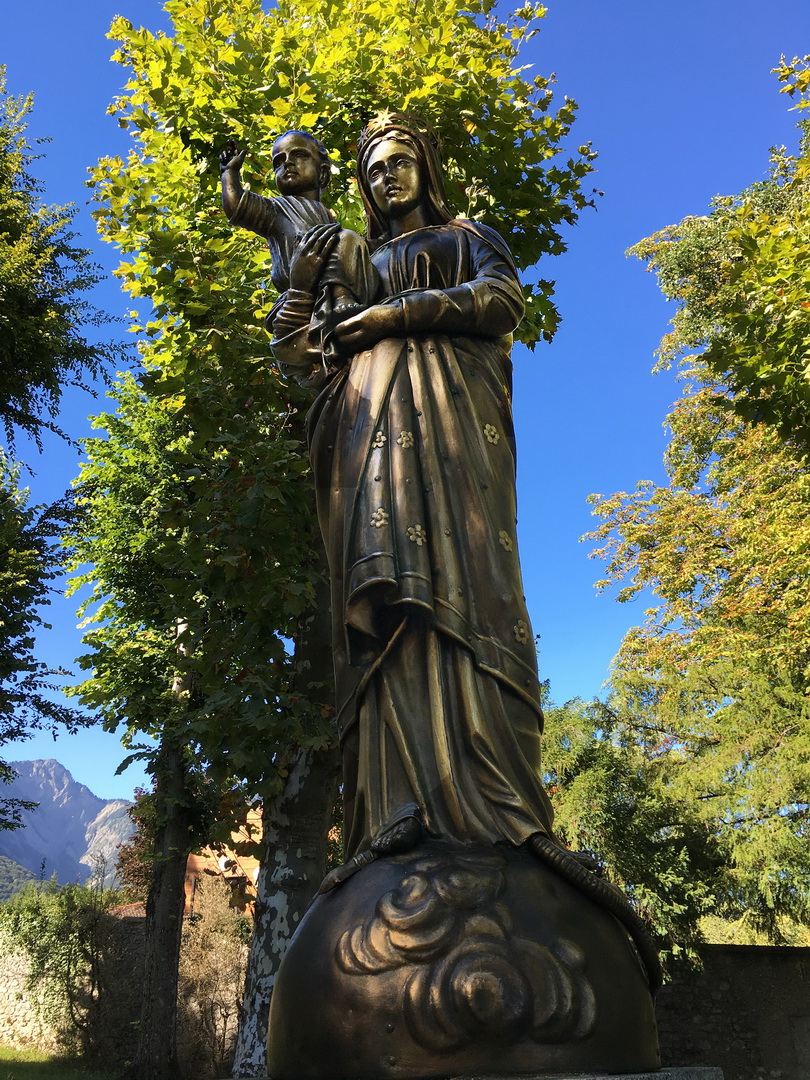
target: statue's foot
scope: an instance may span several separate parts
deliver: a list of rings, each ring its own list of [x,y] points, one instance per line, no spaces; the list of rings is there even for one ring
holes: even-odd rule
[[[568,854],[579,863],[582,867],[600,878],[603,876],[603,867],[597,860],[585,852],[577,851],[569,851]]]
[[[371,844],[371,849],[379,856],[402,853],[412,850],[422,838],[424,832],[420,809],[414,804],[408,804],[399,811],[392,821],[381,829]]]
[[[378,854],[370,848],[355,856],[345,864],[330,871],[323,880],[318,890],[319,895],[327,893],[343,882],[349,879],[361,869],[378,858]]]
[[[402,853],[412,850],[422,838],[424,832],[420,809],[414,804],[407,804],[394,815],[392,820],[380,830],[368,848],[355,856],[341,867],[336,868],[326,875],[318,891],[321,894],[328,892],[352,876],[365,866],[379,858],[389,855]]]

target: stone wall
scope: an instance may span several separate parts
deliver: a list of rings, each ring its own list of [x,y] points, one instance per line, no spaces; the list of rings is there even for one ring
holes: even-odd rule
[[[178,1001],[178,1055],[183,1075],[198,1080],[227,1074],[232,1060],[247,958],[246,946],[215,932],[203,922],[188,924],[183,940]],[[137,1043],[137,1024],[141,1008],[141,980],[145,919],[106,917],[100,926],[99,994],[92,1007],[85,1042],[95,1063],[101,1066],[124,1065],[133,1058]],[[36,1048],[46,1051],[75,1050],[78,1040],[60,1039],[60,1033],[40,1017],[37,1004],[25,987],[30,965],[24,953],[16,948],[11,938],[0,934],[0,1043],[18,1049]]]
[[[721,1066],[725,1080],[810,1080],[810,948],[743,946],[707,946],[704,951],[704,967],[700,972],[681,971],[658,995],[657,1009],[663,1066]],[[27,962],[8,939],[0,938],[0,1043],[22,1049],[30,1046],[52,1051],[58,1047],[57,1034],[41,1021],[25,985]],[[132,1022],[139,1007],[137,987],[130,978],[120,979],[120,971],[135,971],[142,934],[142,919],[116,920],[114,959],[117,991],[108,1000],[107,1027],[118,1043],[115,1050],[119,1062],[131,1055],[134,1032]],[[198,1066],[189,1075],[200,1075]]]
[[[102,953],[99,970],[100,994],[94,1010],[89,1043],[101,1061],[124,1061],[132,1057],[137,1032],[133,1023],[140,1011],[140,998],[137,985],[130,974],[137,970],[143,950],[143,920],[123,920],[108,918],[102,926]],[[69,1032],[62,1033],[41,1016],[41,996],[26,986],[30,968],[28,959],[8,935],[0,934],[0,1043],[18,1049],[36,1048],[47,1052],[73,1050],[76,1043]]]
[[[765,946],[716,945],[703,947],[704,965],[700,972],[679,972],[673,982],[665,986],[658,996],[657,1011],[663,1065],[715,1065],[724,1069],[724,1080],[808,1080],[810,1076],[810,948]]]
[[[0,1044],[19,1049],[37,1048],[49,1051],[56,1050],[58,1044],[56,1034],[51,1027],[40,1018],[35,1002],[26,987],[29,965],[26,956],[15,948],[12,942],[4,935],[0,935]]]

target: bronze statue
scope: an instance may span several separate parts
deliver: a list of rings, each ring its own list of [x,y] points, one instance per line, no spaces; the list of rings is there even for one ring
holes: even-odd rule
[[[298,131],[289,131],[280,136],[273,145],[272,161],[280,197],[268,198],[244,189],[241,182],[241,170],[247,151],[230,139],[220,157],[223,208],[231,224],[247,228],[268,240],[272,258],[271,280],[281,296],[289,289],[289,271],[291,257],[302,236],[315,226],[334,223],[334,215],[321,201],[321,196],[329,181],[330,167],[328,153],[324,145],[311,134]]]
[[[320,333],[314,345],[318,354],[318,367],[336,357],[336,350],[329,334],[335,323],[366,306],[377,285],[364,242],[356,234],[341,230],[331,211],[320,200],[329,181],[331,168],[325,144],[308,133],[292,129],[279,137],[272,147],[272,162],[280,196],[267,198],[242,188],[241,168],[247,152],[231,139],[220,157],[223,208],[231,224],[244,227],[267,239],[271,255],[271,280],[280,296],[267,318],[268,329],[284,340],[286,318],[295,320],[302,294],[307,297],[309,315],[314,305]],[[308,291],[317,278],[317,294],[311,297]],[[316,376],[313,388],[322,381]]]
[[[273,349],[282,369],[318,393],[307,419],[320,522],[330,565],[338,724],[343,754],[346,864],[329,875],[291,942],[273,994],[269,1062],[273,1080],[511,1075],[545,1072],[630,1071],[658,1064],[650,990],[659,976],[654,949],[624,898],[555,841],[540,765],[541,706],[533,636],[523,594],[516,538],[515,449],[511,410],[511,340],[524,311],[521,287],[507,244],[492,228],[453,216],[446,200],[438,147],[426,124],[386,111],[365,129],[358,145],[358,180],[369,227],[366,241],[331,221],[316,224],[290,245],[288,286],[272,313]],[[312,1025],[303,1019],[314,993],[326,1003]],[[614,917],[630,932],[638,953]]]
[[[359,146],[358,178],[369,221],[370,259],[381,283],[371,304],[333,330],[344,364],[312,407],[309,430],[319,514],[331,569],[339,729],[344,750],[345,838],[347,856],[362,854],[378,836],[401,824],[415,804],[428,835],[465,842],[523,844],[532,834],[551,832],[551,809],[539,777],[541,710],[534,644],[523,594],[516,540],[515,461],[511,406],[510,336],[523,314],[522,293],[507,245],[490,228],[454,218],[447,205],[437,150],[427,133],[395,118],[365,130]],[[301,329],[273,347],[287,370],[299,369],[312,381],[312,312],[300,307]]]

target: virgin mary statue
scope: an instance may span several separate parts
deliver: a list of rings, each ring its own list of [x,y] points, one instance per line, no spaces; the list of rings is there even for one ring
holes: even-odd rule
[[[308,416],[309,445],[317,486],[318,513],[330,564],[338,720],[344,762],[346,855],[358,855],[406,818],[416,819],[430,836],[463,843],[520,845],[534,835],[551,836],[552,811],[541,782],[540,743],[542,716],[533,636],[523,594],[516,535],[515,446],[511,408],[511,336],[523,314],[522,292],[508,247],[495,230],[454,216],[447,205],[437,147],[426,129],[411,118],[386,113],[364,131],[359,144],[358,178],[368,223],[368,244],[349,242],[331,224],[314,230],[299,248],[297,282],[309,275],[308,288],[292,290],[276,322],[274,348],[281,365],[320,390]],[[316,299],[323,267],[345,246],[356,269],[356,311],[336,326],[319,326]],[[344,363],[324,365],[321,345],[327,332]]]
[[[368,221],[366,242],[333,223],[317,226],[299,243],[290,267],[291,287],[273,325],[278,361],[318,393],[308,415],[309,445],[330,572],[338,716],[344,768],[346,865],[330,872],[292,939],[274,984],[267,1072],[278,1080],[458,1077],[636,1073],[659,1065],[651,991],[661,982],[656,949],[621,893],[553,839],[551,806],[541,783],[540,741],[542,717],[533,639],[523,593],[516,538],[515,449],[511,411],[511,336],[523,313],[522,293],[509,250],[497,232],[476,222],[454,218],[446,202],[437,148],[428,132],[411,118],[387,113],[366,129],[358,147],[358,179]],[[334,278],[347,286],[342,311],[323,301]]]

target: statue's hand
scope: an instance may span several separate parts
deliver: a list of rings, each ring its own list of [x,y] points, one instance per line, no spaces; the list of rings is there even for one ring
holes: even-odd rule
[[[370,347],[386,337],[402,337],[405,333],[403,312],[400,304],[381,304],[371,306],[360,313],[346,320],[334,328],[334,335],[342,352],[351,355]]]
[[[236,141],[232,139],[227,141],[225,148],[220,155],[220,172],[223,173],[229,170],[233,170],[239,172],[246,156],[246,149],[241,149]]]
[[[337,240],[341,228],[338,222],[316,225],[304,234],[291,259],[290,266],[290,288],[302,292],[313,292],[322,272],[323,266]]]

